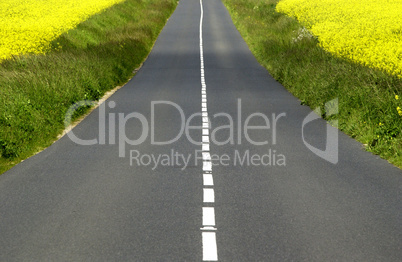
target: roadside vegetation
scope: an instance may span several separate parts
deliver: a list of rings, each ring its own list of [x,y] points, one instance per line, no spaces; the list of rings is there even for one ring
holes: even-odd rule
[[[51,41],[70,29],[75,28],[77,24],[84,21],[91,16],[125,0],[90,0],[70,1],[48,0],[44,1],[32,0],[2,0],[0,3],[0,29],[0,60],[6,59],[16,55],[31,53],[40,54],[49,51]]]
[[[295,18],[309,30],[312,34],[318,37],[320,46],[327,51],[340,57],[354,61],[367,66],[381,69],[391,74],[402,77],[402,18],[401,14],[402,8],[402,0],[393,1],[371,0],[350,0],[346,1],[334,0],[280,0],[276,7],[276,11],[283,13]]]
[[[397,166],[402,167],[402,79],[397,76],[399,71],[394,75],[386,68],[378,69],[366,66],[346,58],[342,58],[323,49],[321,40],[311,33],[310,28],[311,24],[300,22],[293,18],[276,11],[278,0],[223,0],[230,13],[235,24],[252,51],[261,64],[266,67],[272,76],[281,83],[292,93],[301,100],[301,104],[306,104],[313,109],[317,107],[323,108],[325,103],[335,98],[339,98],[338,128],[364,144],[367,150],[379,155]],[[332,120],[323,114],[323,119]],[[343,37],[353,38],[353,35],[347,35]]]
[[[0,174],[16,164],[51,144],[64,129],[64,117],[67,110],[74,103],[81,100],[98,100],[108,91],[124,83],[134,75],[133,71],[140,66],[150,51],[156,39],[167,20],[174,10],[177,4],[177,0],[127,0],[100,13],[94,15],[74,28],[62,34],[51,42],[48,51],[44,54],[16,56],[0,62]]]

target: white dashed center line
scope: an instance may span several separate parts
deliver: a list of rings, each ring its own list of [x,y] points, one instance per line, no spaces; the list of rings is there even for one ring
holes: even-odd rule
[[[203,2],[200,0],[200,4],[201,12],[199,33],[200,45],[200,57],[201,79],[201,84],[202,88],[201,90],[202,128],[202,140],[203,174],[203,200],[204,206],[202,209],[202,237],[203,261],[218,261],[217,246],[216,238],[215,211],[214,205],[215,201],[214,187],[212,171],[212,165],[210,151],[210,143],[209,130],[210,126],[207,107],[207,97],[204,66],[203,47],[203,35],[202,31],[203,17]]]

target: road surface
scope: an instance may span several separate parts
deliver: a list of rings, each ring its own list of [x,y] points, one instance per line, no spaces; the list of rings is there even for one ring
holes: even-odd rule
[[[70,133],[39,154],[21,163],[0,177],[0,261],[285,261],[402,261],[402,175],[400,170],[362,149],[361,145],[328,125],[282,87],[257,62],[234,26],[223,4],[217,0],[182,0],[159,37],[148,59],[135,77],[93,112]],[[336,116],[337,104],[336,99],[328,104],[327,112]]]

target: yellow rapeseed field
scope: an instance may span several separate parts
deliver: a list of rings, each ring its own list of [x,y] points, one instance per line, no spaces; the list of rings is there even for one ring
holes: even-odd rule
[[[312,34],[318,37],[321,47],[330,52],[342,57],[350,59],[371,67],[375,67],[386,71],[397,76],[402,77],[402,0],[293,0],[281,0],[277,5],[276,10],[296,18],[305,26],[310,30]]]
[[[63,33],[73,28],[79,23],[85,20],[92,15],[101,11],[113,5],[125,1],[123,0],[0,0],[0,60],[6,59],[16,55],[31,53],[37,54],[46,52],[49,47],[49,43]]]

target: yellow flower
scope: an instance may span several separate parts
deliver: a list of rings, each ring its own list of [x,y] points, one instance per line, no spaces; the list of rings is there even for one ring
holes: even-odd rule
[[[284,13],[299,20],[314,35],[318,38],[320,47],[340,57],[353,60],[359,63],[367,66],[381,69],[391,74],[402,77],[402,49],[400,44],[402,40],[401,28],[402,20],[401,12],[402,8],[402,0],[387,1],[375,0],[350,0],[346,1],[334,0],[280,0],[276,7],[276,11]]]
[[[51,0],[42,1],[34,0],[0,0],[0,60],[10,58],[16,55],[31,53],[37,54],[44,53],[50,49],[50,42],[54,40],[62,34],[75,27],[80,23],[86,20],[91,16],[125,0],[71,0],[67,1]],[[55,45],[59,46],[59,42]]]
[[[399,96],[397,95],[395,95],[395,99],[398,100],[399,98]]]

